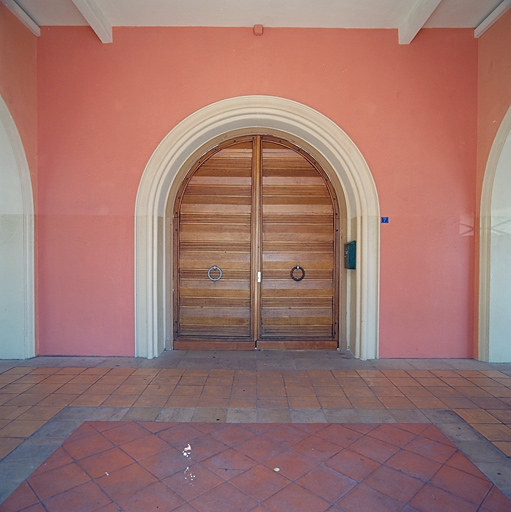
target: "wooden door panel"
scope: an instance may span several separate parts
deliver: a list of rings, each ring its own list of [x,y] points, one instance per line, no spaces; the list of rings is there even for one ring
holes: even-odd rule
[[[337,339],[335,315],[335,217],[331,194],[321,174],[304,156],[290,148],[270,142],[263,142],[262,151],[262,267],[261,304],[260,347],[271,348],[273,342],[282,349],[282,342],[291,343],[294,348],[310,348],[310,341],[316,347],[333,348]],[[297,265],[305,270],[305,277],[300,282],[291,279],[290,270]],[[301,277],[301,271],[296,271],[294,276]]]
[[[252,143],[230,145],[204,158],[191,176],[183,190],[178,212],[178,296],[176,315],[176,347],[192,348],[194,342],[202,349],[201,340],[245,340],[251,344],[251,219],[252,197]],[[222,277],[217,282],[208,279],[208,270],[215,265],[221,269]],[[220,274],[215,270],[211,275],[215,279]]]
[[[335,262],[336,244],[336,219],[332,195],[324,177],[308,157],[289,145],[268,137],[255,136],[242,142],[230,142],[204,156],[186,178],[176,201],[175,222],[177,226],[175,280],[176,285],[175,326],[175,348],[192,349],[246,349],[254,346],[255,339],[259,348],[296,349],[337,348],[337,295]],[[219,281],[209,281],[207,272],[214,264],[223,270]],[[297,265],[305,269],[305,278],[300,281],[292,280],[290,270]],[[262,274],[262,282],[257,283],[258,269]]]

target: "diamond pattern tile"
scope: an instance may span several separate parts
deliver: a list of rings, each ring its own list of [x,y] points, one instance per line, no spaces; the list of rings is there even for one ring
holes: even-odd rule
[[[223,483],[225,481],[210,471],[200,464],[195,464],[191,466],[188,466],[182,471],[177,472],[164,480],[164,484],[185,500],[189,501],[209,491]]]
[[[291,483],[291,481],[280,474],[276,471],[261,465],[257,465],[231,480],[231,483],[243,492],[247,494],[257,501],[260,502],[264,501]]]
[[[329,503],[315,494],[296,484],[292,483],[267,500],[263,503],[267,508],[273,512],[288,512],[292,511],[301,512],[322,512],[328,508]]]
[[[421,424],[249,424],[133,422],[94,421],[84,423],[0,505],[0,512],[120,512],[361,512],[510,512],[511,501],[434,426]]]

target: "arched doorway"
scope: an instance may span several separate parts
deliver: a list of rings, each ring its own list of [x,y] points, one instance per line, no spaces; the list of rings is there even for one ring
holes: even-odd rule
[[[479,359],[492,362],[511,362],[511,342],[509,336],[511,329],[511,274],[509,270],[509,254],[511,254],[511,200],[509,194],[511,187],[511,108],[510,106],[500,126],[491,149],[484,177],[481,202],[480,251],[479,332]]]
[[[300,148],[281,138],[258,134],[231,139],[215,146],[196,162],[183,180],[173,207],[174,257],[174,349],[337,349],[339,337],[339,298],[340,272],[339,243],[345,230],[345,215],[342,216],[342,232],[336,193],[325,172],[313,158]]]
[[[171,214],[173,205],[182,181],[194,164],[207,150],[223,141],[253,133],[257,130],[276,137],[281,137],[303,149],[324,169],[333,185],[346,199],[346,239],[357,241],[356,269],[347,273],[345,287],[345,317],[341,334],[347,341],[347,349],[361,359],[378,358],[379,270],[379,203],[373,178],[365,161],[354,143],[337,125],[320,113],[304,105],[287,99],[265,96],[246,96],[219,101],[192,114],[173,129],[160,144],[147,164],[138,189],[135,211],[135,346],[137,356],[152,358],[173,345],[173,319],[172,310],[174,286],[172,273],[174,252]]]
[[[35,356],[34,313],[34,269],[33,256],[34,252],[33,231],[33,203],[31,181],[28,165],[21,140],[17,128],[3,99],[0,97],[0,259],[0,323],[2,327],[0,333],[0,359],[23,359]]]

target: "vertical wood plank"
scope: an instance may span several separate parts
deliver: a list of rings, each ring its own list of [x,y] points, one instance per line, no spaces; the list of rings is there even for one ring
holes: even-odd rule
[[[261,285],[258,279],[258,274],[262,271],[261,262],[261,203],[262,191],[261,168],[261,136],[254,137],[253,145],[252,195],[252,277],[251,275],[253,289],[252,300],[252,338],[255,344],[260,334],[260,323]]]

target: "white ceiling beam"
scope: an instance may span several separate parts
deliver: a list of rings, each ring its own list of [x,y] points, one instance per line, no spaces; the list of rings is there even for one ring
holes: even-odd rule
[[[399,44],[404,44],[402,45],[410,44],[417,34],[427,21],[431,15],[440,4],[441,0],[415,0],[412,7],[398,29],[399,40]]]
[[[13,0],[0,0],[34,35],[40,37],[40,28],[34,20]]]
[[[74,4],[99,38],[104,43],[113,43],[112,26],[110,22],[109,22],[104,13],[98,4],[97,0],[73,0]]]
[[[488,29],[502,17],[505,12],[511,8],[511,0],[504,0],[497,6],[495,10],[490,13],[475,29],[474,33],[474,37],[477,38],[481,37]]]

